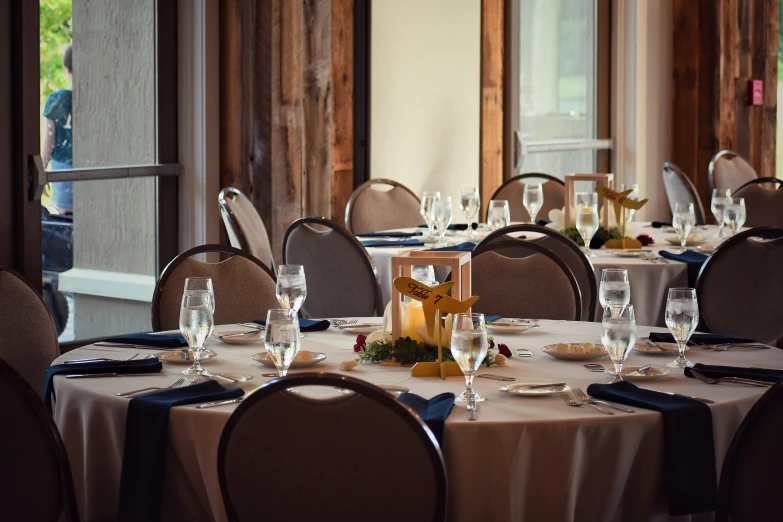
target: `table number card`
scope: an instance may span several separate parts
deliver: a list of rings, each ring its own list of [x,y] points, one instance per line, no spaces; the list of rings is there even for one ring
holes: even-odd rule
[[[626,222],[625,218],[626,214],[623,210],[626,209],[639,210],[647,203],[648,199],[638,201],[627,197],[633,190],[629,190],[619,193],[606,186],[597,186],[596,191],[604,200],[613,204],[616,220],[621,226],[622,239],[618,240],[610,240],[606,242],[606,248],[641,248],[641,243],[636,239],[626,240]],[[604,205],[605,209],[609,205]]]

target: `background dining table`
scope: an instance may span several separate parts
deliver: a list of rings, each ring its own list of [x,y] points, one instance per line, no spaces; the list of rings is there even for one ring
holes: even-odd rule
[[[477,422],[469,422],[465,408],[457,405],[446,421],[442,447],[449,479],[448,519],[454,521],[693,521],[712,520],[712,513],[672,518],[668,515],[663,464],[663,422],[660,413],[637,408],[635,413],[616,412],[611,417],[588,408],[568,407],[558,396],[520,397],[498,391],[504,382],[477,377],[475,387],[487,400],[479,405]],[[71,465],[81,517],[84,521],[113,520],[116,516],[128,400],[115,394],[149,386],[167,386],[179,379],[183,364],[164,363],[163,373],[153,376],[82,379],[53,378],[56,397],[53,415],[64,441]],[[192,405],[171,408],[166,449],[162,520],[226,521],[217,475],[217,450],[222,430],[236,404],[201,410]],[[541,321],[541,327],[522,334],[494,335],[495,341],[505,343],[513,350],[525,347],[533,352],[532,358],[511,357],[505,367],[480,368],[479,372],[516,377],[520,383],[564,382],[584,390],[592,383],[608,383],[609,375],[587,371],[582,362],[557,360],[542,352],[543,345],[561,342],[599,342],[601,323],[553,321]],[[717,464],[719,468],[738,425],[765,389],[735,384],[707,385],[674,370],[672,377],[638,384],[646,388],[711,399]],[[465,387],[464,378],[411,378],[410,368],[363,363],[347,374],[377,385],[399,385],[428,399],[442,392],[460,393]],[[253,354],[264,351],[263,341],[245,345],[229,345],[212,338],[206,343],[218,356],[204,364],[211,371],[250,373],[255,379],[242,385],[248,392],[271,379],[262,375],[274,371],[250,359]],[[326,332],[308,333],[302,340],[302,349],[325,353],[327,359],[306,371],[339,372],[339,363],[355,359],[355,336],[330,327]],[[783,368],[783,350],[738,348],[720,352],[692,347],[687,356],[695,363]],[[158,349],[104,347],[91,345],[66,353],[55,362],[87,357],[125,358],[132,353],[154,354]],[[674,358],[671,354],[654,356],[632,351],[626,364],[661,366]],[[388,484],[371,491],[395,495],[416,494],[416,484]],[[345,502],[354,495],[370,493],[357,484],[345,484]],[[637,337],[659,329],[639,326]],[[215,329],[222,332],[242,329],[229,325]],[[259,490],[259,502],[271,501]],[[274,451],[260,446],[247,451]],[[318,445],[318,433],[312,433],[312,443]],[[362,322],[381,321],[377,318],[365,318]],[[611,366],[608,358],[596,362]]]

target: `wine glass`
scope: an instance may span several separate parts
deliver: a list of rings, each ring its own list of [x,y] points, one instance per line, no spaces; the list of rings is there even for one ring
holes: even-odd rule
[[[424,281],[435,281],[435,273],[433,265],[413,265],[411,268],[411,278],[417,281],[423,282]]]
[[[508,226],[510,222],[510,212],[508,200],[491,200],[489,203],[487,215],[487,221],[491,229],[495,231]]]
[[[584,243],[583,250],[586,256],[591,257],[595,256],[590,251],[589,246],[592,238],[597,231],[599,223],[598,211],[597,194],[593,193],[581,193],[576,195],[577,199],[576,226],[577,230],[582,237]]]
[[[541,184],[526,184],[523,195],[523,204],[530,216],[530,222],[535,223],[536,216],[543,204],[544,198],[542,186]]]
[[[289,367],[300,349],[300,337],[299,324],[296,312],[292,309],[270,309],[267,314],[264,338],[265,347],[267,352],[274,363],[280,377],[286,376]]]
[[[214,322],[215,300],[212,281],[210,277],[187,277],[185,283],[184,291],[183,295],[188,295],[203,294],[209,297],[211,311],[213,315],[213,320]],[[214,351],[205,347],[203,355],[208,356],[212,356],[216,355]]]
[[[200,363],[200,358],[204,351],[205,340],[210,336],[214,327],[212,300],[208,293],[195,293],[191,294],[185,293],[182,300],[179,322],[180,331],[188,343],[189,349],[193,351],[193,362],[192,366],[181,372],[186,375],[200,375],[206,373]]]
[[[675,230],[680,237],[681,247],[679,254],[683,254],[686,250],[687,239],[696,223],[694,204],[692,203],[677,203],[675,207],[672,223]]]
[[[621,184],[621,193],[631,188],[631,192],[626,197],[634,200],[638,200],[640,195],[639,188],[638,184],[634,183],[635,184]],[[622,208],[625,213],[625,218],[626,222],[631,222],[635,216],[637,210],[629,208]]]
[[[480,199],[478,186],[469,186],[467,187],[463,187],[461,193],[460,206],[468,225],[468,234],[473,237],[474,233],[472,226],[473,220],[478,214],[480,207]]]
[[[432,220],[432,206],[434,201],[440,200],[440,191],[424,191],[422,195],[420,209],[420,213],[428,227],[430,239],[434,237],[434,223]]]
[[[612,361],[614,366],[614,372],[606,372],[615,376],[613,382],[622,381],[622,367],[631,349],[635,345],[636,337],[636,325],[634,312],[632,304],[621,308],[606,307],[603,314],[601,341]]]
[[[666,364],[667,367],[682,368],[691,365],[685,356],[685,347],[699,321],[699,313],[696,293],[694,288],[671,288],[668,292],[665,314],[665,322],[678,346],[679,355],[676,360]]]
[[[436,247],[445,245],[445,235],[452,220],[452,201],[450,196],[433,202],[431,216],[435,228],[439,235]]]
[[[599,302],[604,309],[610,308],[617,310],[627,307],[630,303],[630,285],[626,269],[610,268],[602,270],[600,286],[599,287]]]
[[[711,210],[718,224],[718,230],[716,238],[721,238],[724,231],[724,222],[723,215],[727,200],[731,197],[731,193],[730,189],[713,189],[711,204]]]
[[[486,400],[472,389],[474,376],[487,354],[488,350],[488,340],[484,314],[473,314],[458,314],[454,316],[450,349],[453,357],[465,376],[466,384],[466,390],[456,398],[454,402],[472,404]]]
[[[282,308],[293,310],[297,314],[307,296],[306,280],[303,265],[279,265],[278,272],[276,290],[276,296]]]
[[[726,202],[723,215],[724,222],[729,228],[733,237],[742,227],[746,219],[746,210],[744,198],[726,198]]]

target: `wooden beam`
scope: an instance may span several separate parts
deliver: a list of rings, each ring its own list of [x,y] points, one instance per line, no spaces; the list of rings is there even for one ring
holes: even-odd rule
[[[504,5],[504,0],[482,0],[481,7],[482,12],[481,27],[481,88],[480,169],[480,189],[482,200],[482,208],[486,209],[491,195],[503,182],[503,108]]]
[[[354,50],[353,24],[354,10],[354,0],[332,0],[332,32],[331,36],[332,48],[332,75],[333,97],[332,126],[332,182],[331,201],[332,219],[342,224],[345,219],[345,207],[353,189],[354,164],[353,147],[354,134],[353,130]]]
[[[672,111],[677,117],[678,124],[672,127],[671,155],[672,161],[691,177],[695,176],[698,166],[696,151],[698,146],[699,136],[699,68],[700,64],[699,29],[699,3],[688,0],[673,0],[673,48],[678,50],[673,56],[673,80],[675,85]]]
[[[765,38],[763,68],[764,89],[763,94],[763,112],[760,125],[763,129],[762,137],[760,167],[759,174],[764,177],[776,177],[776,149],[778,73],[779,35],[779,14],[780,4],[779,0],[764,0]]]

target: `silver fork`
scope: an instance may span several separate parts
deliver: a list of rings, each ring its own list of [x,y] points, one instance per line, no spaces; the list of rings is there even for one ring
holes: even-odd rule
[[[750,385],[750,386],[767,387],[771,386],[775,383],[729,376],[727,377],[715,378],[711,378],[695,370],[691,369],[691,374],[698,380],[705,383],[710,384],[732,383]]]
[[[358,319],[352,319],[348,320],[344,319],[339,319],[335,320],[331,320],[330,322],[332,326],[337,327],[354,324],[358,323]]]
[[[116,395],[122,397],[128,398],[132,398],[157,390],[173,389],[181,387],[185,382],[185,378],[180,378],[171,385],[167,387],[150,387],[132,391],[128,392],[117,393]]]
[[[595,409],[604,414],[609,415],[614,415],[614,413],[599,407],[599,406],[590,403],[584,402],[578,402],[574,400],[566,393],[559,393],[561,398],[567,405],[575,407],[589,406]]]
[[[634,409],[619,406],[603,401],[594,399],[582,391],[581,388],[575,388],[572,390],[576,393],[577,398],[586,403],[591,404],[601,404],[613,408],[617,410],[622,411],[629,413],[633,413],[636,411]]]

